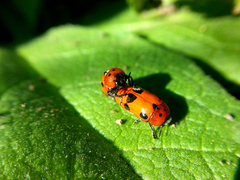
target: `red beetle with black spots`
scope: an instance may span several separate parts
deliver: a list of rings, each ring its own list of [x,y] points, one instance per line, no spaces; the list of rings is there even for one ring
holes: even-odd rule
[[[153,94],[139,87],[133,85],[133,80],[129,73],[127,76],[124,71],[118,68],[111,68],[104,72],[101,81],[101,88],[105,96],[111,97],[115,99],[115,100],[122,108],[138,117],[138,118],[135,122],[141,121],[148,122],[148,123],[152,130],[153,138],[156,139],[156,135],[155,130],[153,126],[160,126],[160,134],[163,126],[168,124],[172,119],[170,116],[170,111],[167,105],[160,98]],[[128,86],[127,84],[128,81]]]
[[[166,125],[170,122],[172,118],[170,116],[170,111],[168,107],[164,102],[164,101],[159,98],[155,95],[139,87],[133,86],[134,87],[126,86],[124,88],[120,89],[119,90],[114,98],[117,103],[123,108],[127,111],[133,114],[139,118],[134,122],[142,121],[147,122],[149,122],[148,123],[152,130],[153,138],[156,139],[155,130],[153,126],[161,126],[161,130],[164,125]]]

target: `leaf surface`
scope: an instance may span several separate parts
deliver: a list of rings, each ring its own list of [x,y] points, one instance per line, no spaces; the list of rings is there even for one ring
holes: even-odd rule
[[[0,148],[2,163],[1,173],[4,178],[24,177],[41,178],[87,178],[134,179],[138,178],[149,179],[220,179],[224,177],[228,179],[233,179],[238,171],[240,148],[239,102],[232,97],[218,84],[208,77],[189,59],[146,42],[140,38],[130,34],[121,32],[108,32],[69,25],[52,29],[42,36],[17,48],[15,60],[21,56],[20,64],[25,65],[18,70],[24,74],[28,72],[29,76],[21,78],[16,73],[19,83],[15,85],[7,84],[1,96],[1,140]],[[100,88],[100,80],[103,72],[112,67],[124,68],[127,73],[131,72],[135,83],[147,90],[161,97],[169,105],[173,119],[172,125],[164,127],[160,139],[153,140],[149,126],[145,123],[134,124],[136,117],[126,112],[111,99],[104,96]],[[122,119],[124,123],[120,125],[114,122],[118,119]],[[1,84],[6,84],[8,77],[5,75],[5,81],[1,80]],[[46,78],[47,82],[38,80]],[[16,67],[13,72],[17,71]]]

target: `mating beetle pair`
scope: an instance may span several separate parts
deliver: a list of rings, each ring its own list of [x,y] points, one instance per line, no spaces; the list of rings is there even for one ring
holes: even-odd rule
[[[158,126],[162,127],[170,122],[172,118],[170,116],[170,111],[167,105],[160,98],[153,94],[139,87],[133,85],[133,80],[129,73],[127,76],[124,71],[118,68],[112,68],[103,73],[101,81],[101,88],[105,96],[111,97],[115,99],[115,100],[122,108],[138,117],[138,118],[135,122],[141,121],[148,122],[152,130],[153,134],[153,138],[156,139],[155,130],[153,126]]]

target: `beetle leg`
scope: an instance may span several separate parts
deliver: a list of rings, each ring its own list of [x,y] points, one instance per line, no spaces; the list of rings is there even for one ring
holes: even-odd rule
[[[154,139],[156,139],[155,130],[153,126],[149,123],[149,125],[152,130],[152,134]]]
[[[131,71],[128,76],[128,84],[131,86],[133,86],[133,78],[131,76]]]
[[[140,120],[141,122],[141,119],[137,119],[134,123],[135,124],[139,122]]]

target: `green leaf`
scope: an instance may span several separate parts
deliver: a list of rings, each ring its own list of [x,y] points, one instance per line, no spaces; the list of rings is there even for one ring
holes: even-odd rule
[[[122,30],[135,33],[155,44],[162,46],[192,58],[206,73],[212,75],[214,79],[228,87],[231,82],[229,92],[239,92],[240,78],[240,63],[239,59],[240,53],[240,47],[239,43],[240,39],[240,33],[238,33],[238,29],[240,29],[239,17],[227,16],[212,18],[207,18],[203,14],[191,12],[185,7],[176,11],[176,7],[171,6],[160,9],[146,12],[139,15],[128,9],[120,13],[111,19],[101,23],[94,25],[104,30]]]
[[[98,178],[115,179],[135,179],[139,177],[133,171],[132,167],[128,165],[114,145],[93,129],[89,124],[61,95],[56,88],[41,78],[34,76],[28,79],[26,71],[32,71],[29,66],[23,69],[24,60],[14,53],[10,51],[2,50],[0,55],[4,54],[4,58],[0,61],[1,65],[6,67],[0,72],[9,72],[1,78],[1,85],[5,85],[5,90],[1,97],[0,106],[0,156],[1,160],[0,179],[22,179],[26,178],[37,179],[72,179],[87,178],[94,179]],[[7,81],[15,78],[15,85]]]
[[[152,41],[165,46],[176,51],[187,55],[191,57],[201,61],[209,65],[217,70],[220,74],[224,75],[226,79],[230,80],[239,85],[240,81],[239,77],[240,75],[238,70],[240,67],[239,54],[240,56],[240,43],[239,45],[240,37],[238,31],[236,30],[240,28],[239,20],[240,19],[236,17],[225,17],[213,19],[206,19],[197,14],[186,11],[182,11],[182,12],[176,15],[171,16],[163,21],[158,22],[160,23],[153,22],[149,23],[149,28],[136,29],[137,32],[147,37]]]
[[[18,62],[24,66],[11,71],[29,72],[30,78],[19,78],[17,85],[7,84],[1,99],[0,109],[2,109],[1,126],[0,156],[2,160],[1,169],[2,178],[7,178],[11,179],[24,177],[54,179],[104,178],[111,179],[220,179],[224,178],[231,179],[235,178],[239,167],[240,141],[239,137],[240,133],[240,103],[228,94],[222,87],[207,76],[189,59],[156,46],[128,33],[118,32],[108,32],[69,25],[50,30],[43,36],[17,48],[16,52],[23,60]],[[156,140],[152,139],[151,130],[146,123],[134,124],[136,117],[128,113],[113,101],[102,94],[100,87],[100,80],[103,72],[112,67],[124,68],[127,73],[131,72],[135,83],[153,93],[162,97],[169,106],[173,119],[172,125],[164,127],[160,138]],[[120,125],[114,122],[118,119],[122,119],[124,123]],[[8,76],[5,76],[5,81],[1,80],[0,84],[6,84]],[[39,77],[46,78],[47,82],[39,81]],[[15,62],[19,57],[15,57],[11,62]],[[3,64],[9,62],[2,60]]]

